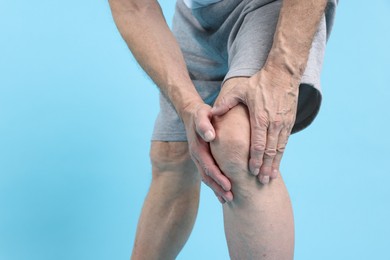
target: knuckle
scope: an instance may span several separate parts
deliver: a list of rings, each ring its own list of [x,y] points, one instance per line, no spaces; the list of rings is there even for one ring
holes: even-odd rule
[[[283,146],[279,146],[277,149],[277,152],[281,153],[285,153],[284,152],[286,148],[286,145],[281,145]]]
[[[207,165],[202,165],[202,167],[204,171],[205,175],[210,176],[212,176],[213,175],[211,169],[213,168]]]
[[[256,142],[258,143],[254,143],[251,148],[251,152],[255,154],[263,154],[265,150],[265,143],[261,142]]]
[[[277,119],[271,122],[271,128],[274,130],[281,130],[283,128],[284,124],[284,123],[281,119]]]
[[[269,148],[265,150],[264,153],[264,157],[272,158],[276,156],[277,152],[276,149],[272,148]]]

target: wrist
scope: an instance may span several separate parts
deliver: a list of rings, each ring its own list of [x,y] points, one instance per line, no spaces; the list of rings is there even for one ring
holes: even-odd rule
[[[256,74],[254,78],[255,82],[262,84],[269,84],[279,88],[288,89],[295,91],[299,88],[300,83],[301,79],[301,73],[294,73],[291,68],[286,68],[286,64],[280,60],[283,60],[278,58],[274,59],[269,58],[266,63],[260,71]]]
[[[183,121],[185,125],[189,122],[191,122],[194,114],[195,114],[199,107],[204,104],[203,100],[200,98],[195,97],[187,100],[181,104],[183,105],[179,108],[177,108],[177,111],[180,117]]]
[[[182,120],[190,114],[190,112],[195,104],[199,104],[203,103],[203,101],[197,92],[192,82],[185,82],[175,81],[181,84],[166,84],[165,88],[161,88],[173,105],[175,109],[179,116]]]
[[[299,55],[286,48],[285,49],[276,47],[273,47],[269,54],[264,66],[264,70],[275,72],[280,75],[286,78],[289,78],[294,81],[300,81],[304,71],[306,63],[303,58]]]

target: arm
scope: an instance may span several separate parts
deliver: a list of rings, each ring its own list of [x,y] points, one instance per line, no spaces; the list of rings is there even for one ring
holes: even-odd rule
[[[301,78],[305,69],[312,43],[327,4],[327,0],[284,0],[279,16],[277,27],[274,36],[273,44],[264,67],[244,84],[223,89],[221,93],[222,97],[212,110],[213,114],[217,116],[225,113],[240,102],[245,103],[248,107],[251,125],[251,142],[249,166],[251,173],[259,176],[259,180],[264,184],[268,182],[270,178],[278,177],[280,162],[289,136],[295,121],[298,98],[298,90]]]
[[[211,114],[211,108],[205,104],[197,92],[191,80],[181,51],[177,42],[166,23],[159,4],[154,0],[109,0],[114,20],[119,31],[133,54],[141,66],[157,85],[165,96],[171,101],[179,115],[183,120],[186,127],[187,135],[191,153],[195,163],[196,163],[204,181],[215,191],[221,201],[222,197],[231,198],[230,186],[230,182],[220,171],[216,165],[210,153],[207,141],[213,140],[215,136],[215,132],[210,122]]]
[[[328,1],[326,0],[284,0],[280,14],[272,48],[269,54],[265,67],[277,68],[279,70],[298,81],[299,81],[304,72],[313,40],[321,19],[323,15]]]
[[[183,56],[177,43],[166,23],[159,5],[155,0],[143,0],[139,1],[125,0],[109,0],[114,20],[120,33],[134,56],[140,65],[173,104],[177,112],[182,116],[183,110],[192,103],[204,103],[196,91],[190,79]]]

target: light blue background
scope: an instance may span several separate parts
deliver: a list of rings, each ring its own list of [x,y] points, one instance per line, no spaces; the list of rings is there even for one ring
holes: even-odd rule
[[[132,248],[138,216],[151,179],[151,170],[148,157],[149,141],[155,117],[158,111],[157,89],[136,63],[116,29],[111,16],[107,1],[77,0],[59,1],[0,1],[0,260],[93,259],[128,259]],[[291,137],[282,167],[295,210],[296,232],[296,259],[390,259],[390,202],[389,132],[390,124],[390,83],[390,2],[386,0],[370,1],[341,1],[333,33],[328,46],[322,80],[324,92],[323,106],[315,123],[305,131]],[[221,209],[215,197],[207,188],[203,187],[199,215],[193,233],[178,259],[229,259],[224,238]],[[160,1],[169,23],[172,18],[174,1]]]

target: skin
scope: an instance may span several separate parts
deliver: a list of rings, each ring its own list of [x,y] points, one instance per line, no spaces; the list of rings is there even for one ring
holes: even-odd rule
[[[222,115],[240,102],[248,106],[251,128],[251,141],[249,165],[250,170],[253,175],[258,175],[260,182],[264,184],[268,183],[270,179],[278,176],[280,163],[290,134],[294,124],[296,115],[299,83],[306,66],[312,41],[327,4],[327,0],[284,0],[277,25],[273,44],[265,65],[259,72],[245,81],[222,91],[212,110],[213,115]]]
[[[152,163],[152,183],[148,194],[145,200],[140,218],[138,224],[136,238],[131,259],[160,259],[164,260],[169,259],[175,259],[187,240],[193,227],[198,209],[200,185],[201,180],[196,168],[189,154],[187,142],[152,142],[150,155]]]
[[[248,109],[245,105],[239,104],[224,115],[214,119],[213,124],[217,133],[216,138],[210,145],[213,156],[222,170],[232,182],[232,191],[234,195],[234,200],[223,205],[223,209],[225,232],[231,259],[272,259],[279,260],[293,259],[294,251],[294,225],[292,208],[288,193],[282,178],[275,179],[264,185],[256,181],[257,177],[250,174],[248,170],[248,160],[250,149],[250,121]],[[226,88],[247,82],[247,78],[232,78],[225,83]]]
[[[203,102],[190,79],[180,48],[165,21],[158,3],[152,0],[109,0],[115,22],[121,34],[138,62],[172,103],[185,125],[188,142],[153,142],[151,149],[153,176],[152,183],[140,217],[132,259],[174,259],[187,240],[196,217],[199,199],[200,178],[213,190],[223,206],[225,228],[231,259],[292,259],[294,240],[292,209],[282,178],[277,178],[281,159],[295,120],[299,82],[306,65],[311,44],[326,5],[327,0],[284,0],[272,47],[265,65],[258,73],[248,78],[234,78],[226,81],[213,109]]]
[[[137,60],[142,67],[153,80],[160,89],[171,101],[179,115],[183,119],[186,128],[189,147],[194,161],[202,178],[208,186],[212,188],[222,203],[222,197],[229,201],[233,200],[233,195],[230,190],[232,186],[230,182],[217,166],[210,152],[208,142],[215,138],[215,131],[210,121],[211,117],[211,107],[205,104],[197,92],[190,78],[180,47],[166,23],[159,5],[155,0],[110,0],[109,3],[112,11],[113,17],[119,31]]]
[[[223,204],[223,208],[225,232],[231,259],[293,259],[294,247],[294,224],[291,204],[287,190],[281,177],[273,180],[266,186],[256,181],[256,177],[248,173],[248,161],[250,141],[250,127],[248,110],[243,104],[239,104],[223,116],[217,117],[213,120],[216,132],[216,138],[210,145],[211,151],[220,167],[233,183],[232,190],[235,195],[233,202]],[[200,175],[196,172],[196,167],[189,154],[187,142],[152,142],[151,152],[152,170],[152,184],[144,204],[138,225],[135,243],[131,259],[175,259],[190,235],[197,213],[199,202]],[[225,82],[226,87],[244,82],[247,78],[233,78]]]
[[[203,102],[190,79],[183,56],[178,44],[165,21],[159,4],[154,0],[109,0],[110,5],[114,19],[121,34],[139,63],[165,95],[169,98],[185,125],[191,155],[204,182],[213,189],[220,201],[232,201],[231,182],[220,170],[215,163],[207,143],[215,139],[215,131],[210,121],[212,116],[221,115],[241,102],[247,105],[249,111],[251,126],[251,143],[249,165],[252,174],[259,175],[259,180],[264,184],[268,183],[271,178],[276,178],[279,172],[279,165],[290,133],[295,120],[299,82],[307,62],[311,44],[327,3],[327,0],[284,0],[274,38],[274,42],[265,65],[262,69],[245,83],[235,86],[229,91],[225,91],[213,109]]]

